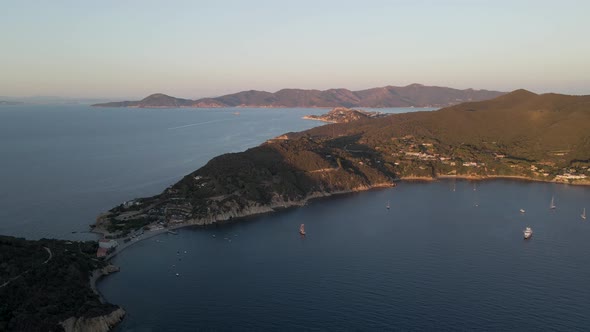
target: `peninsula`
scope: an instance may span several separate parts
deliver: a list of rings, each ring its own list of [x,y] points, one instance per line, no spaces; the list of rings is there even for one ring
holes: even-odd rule
[[[478,101],[490,99],[504,94],[504,92],[468,89],[462,90],[445,87],[429,86],[418,84],[412,84],[404,87],[389,86],[356,91],[345,89],[314,90],[294,89],[283,89],[274,93],[253,90],[245,91],[213,98],[204,98],[196,100],[177,98],[159,93],[153,94],[139,101],[128,101],[94,104],[95,107],[123,107],[146,108],[208,108],[231,107],[266,107],[270,108],[321,107],[329,108],[336,107],[367,107],[374,108],[397,107],[442,107],[470,101]]]
[[[373,188],[394,186],[398,179],[435,179],[439,177],[463,177],[473,179],[501,177],[517,177],[539,181],[589,184],[590,162],[590,96],[572,96],[553,94],[538,95],[525,90],[519,90],[487,101],[465,103],[435,111],[395,114],[377,118],[369,117],[346,123],[329,124],[298,133],[287,133],[244,152],[226,154],[215,158],[156,196],[137,199],[115,207],[98,218],[95,230],[111,237],[124,237],[139,229],[157,229],[190,225],[208,225],[254,214],[269,212],[291,206],[300,206],[313,198]]]
[[[386,116],[388,114],[380,112],[351,109],[340,107],[338,107],[333,109],[327,113],[322,115],[306,115],[302,119],[317,120],[330,123],[346,123],[360,120],[361,119],[374,118]]]

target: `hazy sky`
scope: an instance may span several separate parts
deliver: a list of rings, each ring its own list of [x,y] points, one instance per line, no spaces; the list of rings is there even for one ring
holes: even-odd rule
[[[189,98],[212,96],[249,89],[272,91],[287,87],[324,89],[341,87],[355,89],[416,83],[464,88],[508,90],[524,88],[537,92],[590,94],[590,1],[499,1],[471,0],[393,1],[323,1],[319,0],[259,1],[171,1],[60,1],[0,0],[0,96],[51,95],[77,97],[135,98],[158,92]]]

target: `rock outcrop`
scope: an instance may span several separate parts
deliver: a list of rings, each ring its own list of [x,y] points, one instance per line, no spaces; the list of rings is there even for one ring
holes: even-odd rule
[[[124,318],[125,312],[122,308],[118,307],[119,308],[106,315],[94,317],[71,317],[60,323],[66,332],[105,332],[109,331]]]

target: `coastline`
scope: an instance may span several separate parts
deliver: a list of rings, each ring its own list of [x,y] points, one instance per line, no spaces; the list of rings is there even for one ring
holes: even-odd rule
[[[302,119],[307,120],[311,120],[318,121],[326,123],[338,123],[337,121],[333,121],[320,118],[312,117],[308,116],[310,115],[306,115],[302,117]]]
[[[437,175],[436,177],[432,177],[431,180],[444,179],[457,179],[475,181],[481,181],[498,179],[517,180],[532,182],[551,183],[569,185],[586,186],[590,186],[590,181],[579,181],[573,182],[557,181],[553,179],[547,180],[516,175]]]
[[[227,214],[220,214],[212,216],[207,219],[194,219],[184,223],[171,226],[167,228],[152,231],[150,230],[146,231],[141,235],[126,243],[123,243],[117,246],[115,251],[105,257],[104,261],[110,263],[111,259],[122,252],[129,247],[135,244],[153,237],[175,230],[188,227],[203,227],[217,223],[223,223],[229,221],[237,221],[243,218],[270,213],[289,208],[303,206],[313,199],[325,198],[333,196],[358,192],[367,191],[373,189],[396,187],[395,182],[389,182],[387,183],[381,183],[369,186],[363,186],[351,189],[331,192],[315,192],[298,201],[287,201],[282,204],[275,204],[267,205],[263,211],[248,213],[243,213],[235,217],[227,218]],[[93,271],[89,281],[91,289],[98,295],[101,302],[107,301],[98,289],[97,284],[104,277],[106,277],[111,273],[105,274],[101,269]],[[100,228],[94,228],[90,232],[103,236],[109,232],[102,232]],[[226,218],[218,219],[220,216]],[[115,240],[122,240],[122,237]]]
[[[286,208],[299,207],[306,205],[310,201],[319,198],[324,198],[339,195],[365,191],[382,188],[395,187],[395,182],[431,182],[439,180],[454,179],[473,181],[499,180],[503,179],[510,180],[516,180],[532,182],[539,182],[572,185],[590,186],[590,182],[580,183],[568,183],[560,181],[537,179],[524,176],[510,175],[437,175],[436,177],[426,176],[403,176],[393,181],[393,183],[383,183],[367,186],[363,186],[347,190],[328,192],[315,192],[298,201],[286,201],[279,203],[258,206],[257,208],[233,215],[227,213],[211,215],[207,218],[197,219],[191,219],[183,223],[176,224],[164,229],[152,230],[147,230],[141,235],[126,243],[121,243],[114,252],[105,257],[105,261],[109,261],[127,248],[144,240],[175,230],[187,227],[203,227],[217,223],[221,223],[229,221],[237,221],[243,218],[275,212]],[[96,290],[96,283],[104,275],[99,275],[91,281],[91,287]],[[91,232],[104,236],[107,232],[95,228]],[[123,238],[117,238],[118,242]]]
[[[119,245],[116,250],[104,259],[108,262],[117,255],[129,247],[144,240],[175,230],[187,227],[205,227],[217,223],[222,224],[229,221],[238,221],[243,218],[275,212],[288,208],[305,206],[309,201],[316,199],[358,192],[368,191],[374,189],[395,187],[397,181],[408,182],[431,182],[440,180],[455,179],[473,181],[498,180],[502,179],[563,184],[568,185],[590,185],[590,183],[565,183],[560,181],[536,179],[524,176],[494,175],[481,176],[477,175],[437,175],[436,177],[426,176],[403,176],[389,183],[383,183],[367,186],[362,186],[348,190],[344,190],[331,192],[317,192],[311,193],[301,200],[295,201],[287,201],[280,203],[259,206],[258,209],[251,209],[235,216],[231,216],[226,213],[220,214],[212,215],[204,219],[194,219],[162,229],[146,231],[141,235],[126,243]],[[90,279],[90,285],[92,289],[99,297],[101,301],[106,301],[104,297],[97,288],[97,282],[111,273],[104,274],[101,270],[94,270]],[[103,232],[99,229],[93,229],[93,233],[104,235],[109,232]]]
[[[168,232],[187,227],[203,227],[217,223],[221,223],[229,221],[236,221],[243,218],[270,213],[289,208],[296,207],[300,207],[305,205],[311,200],[345,194],[366,191],[373,189],[386,188],[395,187],[395,182],[389,183],[380,183],[369,186],[362,186],[348,190],[344,190],[329,192],[315,192],[308,195],[304,198],[297,201],[286,201],[279,203],[259,206],[257,209],[252,209],[234,216],[227,213],[212,215],[207,218],[199,219],[191,219],[186,222],[173,225],[166,228],[155,230],[147,230],[141,235],[124,244],[124,242],[117,246],[115,251],[105,257],[105,261],[109,261],[117,255],[129,247],[135,244],[158,235],[164,234]],[[94,228],[91,232],[103,236],[109,233],[98,228]],[[99,275],[94,281],[94,287],[96,282],[101,276]],[[117,242],[124,238],[118,238]]]

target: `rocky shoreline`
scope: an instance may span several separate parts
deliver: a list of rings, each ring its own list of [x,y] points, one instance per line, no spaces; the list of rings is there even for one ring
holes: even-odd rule
[[[424,181],[428,182],[443,179],[456,179],[477,181],[501,179],[532,181],[551,183],[564,183],[555,181],[534,179],[524,176],[509,176],[489,175],[485,176],[465,175],[439,175],[435,177],[421,176],[402,176],[394,181],[356,187],[350,190],[345,190],[329,192],[314,192],[299,200],[275,202],[268,205],[256,205],[247,207],[241,210],[212,214],[205,218],[190,219],[183,223],[161,230],[148,232],[131,242],[124,244],[109,256],[108,260],[120,253],[129,246],[157,235],[163,234],[170,230],[174,230],[187,227],[202,227],[230,221],[238,221],[243,218],[274,212],[284,209],[303,206],[313,199],[324,198],[339,195],[365,191],[374,189],[395,187],[397,181]],[[88,319],[72,317],[61,323],[67,331],[108,331],[123,319],[125,312],[121,307],[108,315]],[[109,268],[110,273],[103,270],[94,271],[91,281],[91,287],[100,297],[104,303],[104,299],[95,286],[99,279],[114,272],[113,265],[109,265],[105,269]],[[108,231],[95,228],[94,232],[105,235]],[[590,183],[575,183],[579,185],[590,185]]]
[[[71,317],[60,323],[66,332],[105,332],[109,331],[121,321],[125,315],[125,311],[121,308],[119,308],[106,315],[88,318],[84,317]]]
[[[66,332],[84,332],[88,331],[93,332],[108,332],[118,324],[124,317],[126,313],[121,307],[117,306],[115,310],[111,311],[109,314],[93,317],[71,317],[59,323]],[[102,268],[93,271],[89,281],[90,287],[95,294],[97,294],[102,303],[106,303],[105,299],[97,289],[96,284],[99,279],[103,277],[119,271],[121,269],[114,265],[110,264]]]

